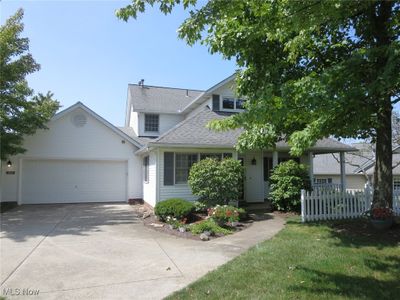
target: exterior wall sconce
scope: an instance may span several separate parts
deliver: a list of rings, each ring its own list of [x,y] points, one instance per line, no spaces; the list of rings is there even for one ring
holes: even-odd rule
[[[7,163],[7,167],[10,168],[12,167],[12,162],[9,160]]]
[[[253,165],[256,165],[256,161],[255,156],[251,161],[252,166]]]

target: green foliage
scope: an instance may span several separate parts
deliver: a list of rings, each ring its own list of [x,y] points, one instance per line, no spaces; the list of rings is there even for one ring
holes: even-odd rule
[[[191,168],[188,180],[188,183],[192,190],[192,193],[200,197],[200,201],[204,203],[209,207],[218,204],[225,204],[231,201],[238,200],[240,196],[243,182],[244,170],[241,165],[240,161],[229,158],[219,161],[211,158],[207,158],[194,164]]]
[[[154,209],[155,214],[163,221],[167,221],[168,217],[176,218],[177,220],[181,220],[189,216],[194,210],[194,205],[190,202],[183,199],[177,198],[173,198],[157,203]]]
[[[231,230],[224,228],[216,224],[215,221],[210,218],[211,219],[204,220],[198,223],[193,224],[189,226],[190,231],[194,234],[200,234],[206,231],[208,231],[212,234],[223,234],[225,235],[230,234],[233,232]]]
[[[244,215],[245,213],[244,209],[235,207],[234,206],[224,205],[222,206],[218,205],[208,210],[208,213],[211,218],[216,222],[220,224],[224,224],[228,222],[236,222],[240,220],[240,217]]]
[[[278,140],[287,140],[291,146],[291,154],[299,155],[322,138],[333,136],[339,138],[369,138],[376,142],[377,156],[376,163],[377,177],[374,198],[378,197],[384,207],[391,195],[392,179],[391,158],[392,154],[390,121],[393,105],[400,101],[400,1],[357,0],[349,1],[336,0],[326,1],[271,1],[259,0],[237,1],[194,1],[186,0],[183,8],[189,11],[189,16],[179,28],[178,35],[190,45],[200,41],[208,47],[211,53],[220,53],[224,58],[235,59],[239,71],[236,78],[237,94],[248,99],[246,106],[247,112],[234,115],[226,119],[212,122],[210,127],[219,131],[242,127],[244,131],[237,144],[239,150],[273,148]],[[131,4],[117,12],[117,16],[125,20],[137,17],[137,13],[145,11],[145,4],[159,4],[160,10],[166,14],[170,13],[174,6],[181,4],[181,0],[133,0]]]
[[[47,121],[52,117],[59,107],[59,103],[53,99],[53,94],[49,92],[45,95],[41,94],[35,95],[32,89],[30,89],[26,80],[26,76],[39,70],[40,66],[28,52],[29,48],[29,39],[19,37],[24,28],[22,22],[23,14],[23,10],[21,9],[14,15],[10,17],[0,29],[0,115],[1,159],[5,159],[9,156],[24,152],[26,150],[22,146],[24,135],[33,135],[37,129],[45,129]]]
[[[198,213],[203,213],[207,212],[207,206],[206,204],[199,201],[194,201],[193,203],[194,207],[194,211]]]
[[[307,167],[292,160],[289,161],[281,163],[274,168],[270,177],[271,189],[270,195],[272,203],[278,210],[289,211],[295,211],[299,212],[301,207],[301,189],[311,190],[311,184],[308,173]]]

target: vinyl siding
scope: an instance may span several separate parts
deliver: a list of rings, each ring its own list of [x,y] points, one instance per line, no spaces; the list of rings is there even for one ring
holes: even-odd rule
[[[4,163],[2,164],[1,183],[2,189],[1,194],[1,201],[16,201],[18,193],[19,163],[27,159],[43,159],[105,161],[128,161],[128,198],[142,198],[141,169],[141,159],[133,154],[138,148],[125,140],[106,126],[80,108],[79,107],[58,119],[48,123],[48,130],[38,130],[34,135],[25,137],[23,147],[28,150],[22,155],[9,158],[12,162],[12,168],[8,169]],[[73,115],[79,114],[84,114],[87,118],[87,123],[82,127],[76,127],[72,122]],[[16,171],[15,175],[6,175],[7,170]]]
[[[142,175],[143,189],[143,200],[149,204],[154,207],[156,203],[157,180],[156,167],[157,158],[156,155],[157,153],[153,151],[149,153],[149,178],[148,182],[144,182],[144,171],[142,171],[143,177]],[[142,160],[143,162],[143,157],[142,156]],[[143,167],[143,163],[142,164],[142,169]]]
[[[138,113],[136,112],[131,111],[130,119],[130,123],[129,125],[134,131],[137,136],[139,135],[139,122],[138,117],[139,119]]]
[[[361,174],[357,174],[353,175],[346,175],[346,189],[349,190],[363,190],[365,187],[366,182],[367,182],[365,177]],[[329,175],[315,175],[314,177],[319,179],[328,178],[332,178],[332,183],[335,184],[340,184],[341,180],[340,175],[331,175],[327,174]]]
[[[139,135],[140,136],[156,136],[154,137],[161,135],[182,121],[183,121],[184,117],[182,115],[174,114],[159,114],[159,132],[144,132],[145,113],[138,113]]]

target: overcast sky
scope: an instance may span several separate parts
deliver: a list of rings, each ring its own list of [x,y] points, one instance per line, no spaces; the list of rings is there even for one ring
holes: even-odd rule
[[[21,6],[25,12],[24,20],[25,30],[22,36],[30,38],[30,51],[41,67],[40,71],[28,77],[30,86],[37,92],[52,91],[65,109],[79,100],[116,126],[124,125],[124,113],[128,83],[137,83],[141,78],[145,79],[145,84],[198,89],[206,89],[235,72],[235,64],[231,61],[224,61],[219,55],[210,55],[204,46],[197,45],[193,47],[187,46],[184,41],[178,39],[176,30],[185,18],[186,14],[182,9],[178,9],[171,15],[165,16],[156,9],[150,9],[136,20],[132,20],[127,23],[115,18],[115,9],[125,6],[129,1],[4,1],[0,2],[1,10],[1,24]]]

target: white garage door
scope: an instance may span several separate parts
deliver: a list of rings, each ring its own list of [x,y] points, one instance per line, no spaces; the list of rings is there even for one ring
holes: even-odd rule
[[[126,172],[126,162],[104,161],[78,161],[56,160],[24,160],[22,166],[21,201],[24,204],[55,203],[101,202],[105,202],[126,201],[126,183],[127,179]]]

